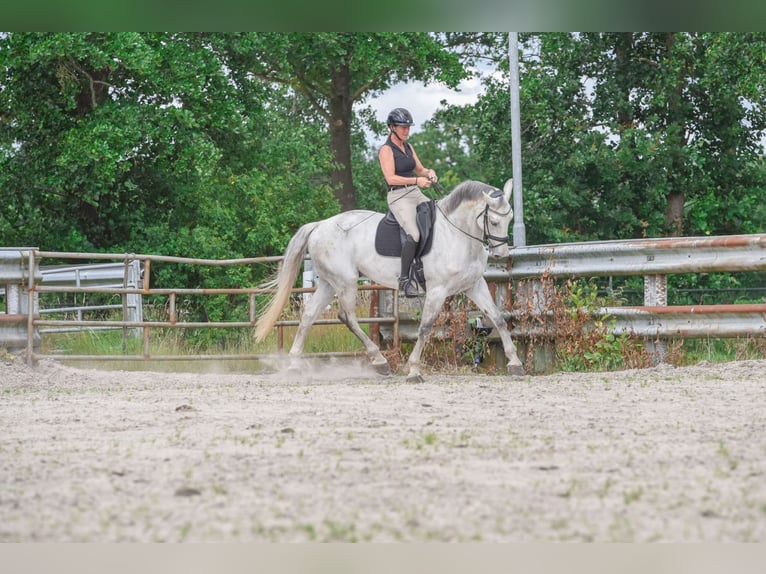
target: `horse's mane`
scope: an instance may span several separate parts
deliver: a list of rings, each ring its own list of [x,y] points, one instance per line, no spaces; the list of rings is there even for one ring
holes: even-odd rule
[[[477,181],[468,180],[459,184],[446,196],[438,201],[439,206],[444,213],[448,214],[452,212],[464,201],[472,201],[480,198],[483,192],[488,186],[487,184]]]

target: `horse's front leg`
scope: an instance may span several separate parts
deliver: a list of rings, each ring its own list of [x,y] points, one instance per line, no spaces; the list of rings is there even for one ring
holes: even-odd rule
[[[418,336],[415,344],[407,362],[408,372],[407,381],[416,383],[425,382],[420,371],[420,361],[423,349],[432,331],[434,323],[442,308],[446,295],[435,289],[429,289],[426,295],[422,311],[422,316],[418,330]]]
[[[470,291],[466,292],[468,296],[489,319],[497,331],[501,339],[505,355],[507,359],[507,374],[514,376],[520,376],[525,374],[524,368],[518,356],[516,348],[513,342],[501,309],[496,306],[493,300],[487,284],[483,276],[474,286]]]

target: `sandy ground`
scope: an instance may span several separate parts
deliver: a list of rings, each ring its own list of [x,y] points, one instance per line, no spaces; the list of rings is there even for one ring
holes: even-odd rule
[[[0,367],[0,542],[261,541],[715,541],[766,542],[766,360],[592,374],[561,374],[512,379],[493,376],[428,376],[426,384],[407,384],[402,376],[380,377],[360,366],[310,366],[304,375],[197,374],[87,370],[43,362],[34,368],[6,357]]]

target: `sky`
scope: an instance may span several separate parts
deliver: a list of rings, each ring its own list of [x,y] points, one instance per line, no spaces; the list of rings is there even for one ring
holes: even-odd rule
[[[476,77],[463,82],[458,86],[458,90],[453,90],[441,83],[432,83],[426,86],[421,82],[412,82],[399,84],[394,86],[377,97],[367,100],[363,105],[369,105],[375,112],[376,118],[384,123],[390,111],[398,107],[403,107],[409,110],[415,123],[412,129],[412,133],[419,131],[423,123],[429,120],[444,100],[453,105],[463,105],[474,103],[483,90],[480,79]],[[370,142],[378,145],[383,143],[381,138],[368,134]]]

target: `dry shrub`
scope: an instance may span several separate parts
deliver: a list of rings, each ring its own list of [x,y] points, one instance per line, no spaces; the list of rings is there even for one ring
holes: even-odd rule
[[[381,352],[387,361],[392,372],[397,372],[402,366],[406,360],[401,348],[401,344],[385,349],[381,347]]]
[[[674,339],[666,343],[664,362],[671,365],[678,366],[687,365],[687,353],[682,339]]]
[[[597,311],[610,303],[598,295],[596,286],[586,282],[569,280],[557,285],[550,276],[544,276],[542,281],[517,281],[514,298],[509,287],[505,308],[512,308],[515,321],[526,336],[525,341],[527,371],[531,371],[536,353],[552,351],[553,364],[549,365],[550,370],[579,371],[614,370],[651,366],[652,360],[642,339],[634,335],[613,335],[614,317],[598,315]],[[441,371],[458,371],[479,367],[474,362],[474,356],[487,356],[488,346],[486,338],[475,335],[470,326],[470,317],[478,310],[464,295],[448,297],[434,324],[432,335],[424,347],[422,362],[424,367]],[[405,343],[401,346],[382,351],[394,371],[404,364],[413,343]],[[489,373],[494,373],[497,367],[491,361],[482,368]],[[671,353],[678,353],[677,349],[672,348]]]
[[[735,339],[733,344],[734,346],[734,360],[738,361],[742,360],[761,359],[766,358],[766,338],[755,336],[749,336],[743,339]]]
[[[470,314],[477,309],[465,296],[457,295],[447,298],[441,311],[434,323],[431,335],[425,345],[421,358],[422,367],[433,372],[464,371],[474,367],[474,357],[477,353],[482,356],[487,356],[488,344],[485,337],[475,335],[471,328],[470,321]],[[381,348],[381,352],[394,372],[403,367],[415,343],[407,341],[386,349]],[[494,365],[487,365],[485,369],[487,373],[493,373],[495,369]]]
[[[425,364],[439,370],[457,370],[465,365],[464,355],[469,336],[469,302],[463,295],[447,297],[441,312],[434,323],[432,334],[424,347],[422,361]]]
[[[596,285],[569,279],[559,285],[548,275],[544,275],[541,281],[518,281],[517,286],[517,296],[514,302],[514,310],[523,332],[528,333],[527,350],[527,364],[531,364],[535,353],[552,349],[555,363],[552,367],[557,370],[574,371],[613,370],[645,367],[651,364],[651,359],[641,338],[630,334],[613,335],[615,317],[601,315],[598,311],[610,303],[598,295]]]

